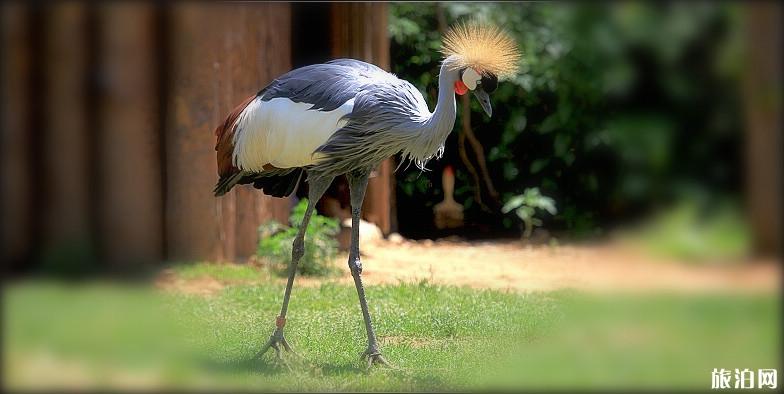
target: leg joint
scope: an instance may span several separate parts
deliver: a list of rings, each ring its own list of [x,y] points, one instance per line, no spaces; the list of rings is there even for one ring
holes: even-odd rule
[[[349,258],[348,265],[352,273],[352,275],[358,275],[362,273],[362,265],[360,260],[359,257],[350,256]]]
[[[292,247],[292,257],[293,261],[298,262],[304,254],[304,241],[301,237],[296,237],[294,240]]]

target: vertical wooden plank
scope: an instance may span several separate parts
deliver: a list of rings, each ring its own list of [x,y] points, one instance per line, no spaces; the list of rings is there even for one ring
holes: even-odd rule
[[[333,45],[332,52],[334,57],[351,57],[369,62],[389,71],[389,41],[387,36],[388,16],[388,7],[386,3],[333,3],[331,12],[332,24],[332,39]],[[363,217],[367,220],[376,224],[385,234],[391,232],[394,201],[394,176],[391,158],[381,164],[370,180],[363,207]]]
[[[29,13],[26,5],[17,2],[0,4],[2,44],[4,55],[0,61],[2,68],[0,72],[0,93],[2,126],[0,132],[0,218],[0,258],[17,268],[30,257],[32,227],[30,221],[32,182],[31,168],[29,166],[31,141],[28,122],[30,98],[28,88],[30,77],[30,42],[28,21]]]
[[[332,58],[341,56],[343,54],[348,52],[344,46],[348,42],[347,35],[347,28],[344,16],[347,12],[347,3],[332,3],[330,10],[330,31],[332,46]]]
[[[270,40],[269,37],[279,36],[281,32],[290,32],[290,6],[277,3],[249,7],[242,13],[241,22],[234,24],[243,49],[243,56],[231,65],[234,84],[238,90],[230,99],[236,103],[242,101],[246,96],[246,91],[255,93],[273,79],[289,70],[291,55],[290,38]],[[258,244],[258,226],[271,218],[286,224],[289,210],[289,199],[276,198],[265,195],[249,185],[240,185],[232,192],[236,197],[237,210],[235,254],[235,259],[243,259],[255,254]]]
[[[388,159],[381,164],[377,171],[377,176],[370,180],[368,191],[368,206],[367,211],[368,219],[376,223],[386,235],[391,232],[392,226],[392,220],[395,195],[393,167],[393,159]],[[387,21],[388,7],[386,3],[366,3],[366,11],[370,22],[366,25],[369,29],[365,34],[366,50],[370,51],[374,63],[386,70],[390,70],[389,57],[389,41],[387,33],[388,19]]]
[[[784,165],[782,161],[784,157],[782,135],[782,58],[782,4],[778,2],[752,2],[745,5],[746,17],[746,45],[748,51],[744,82],[746,118],[746,181],[747,203],[757,251],[762,254],[773,254],[782,257],[782,238],[784,238],[782,205],[784,200],[782,189]]]
[[[229,51],[239,51],[240,56],[236,58],[232,57],[226,59],[228,71],[233,77],[231,82],[238,92],[229,91],[226,100],[230,102],[240,102],[259,86],[254,86],[258,77],[255,71],[256,56],[257,52],[264,52],[264,48],[259,48],[259,45],[264,45],[254,33],[255,25],[266,26],[269,22],[263,13],[259,12],[258,8],[248,8],[236,16],[236,24],[229,27],[230,45],[239,46]],[[254,226],[259,215],[256,194],[244,186],[230,192],[235,199],[237,208],[236,213],[234,254],[236,258],[246,257],[253,250],[256,230]],[[241,44],[245,48],[238,48]]]
[[[220,200],[213,198],[210,193],[216,168],[214,162],[213,137],[212,132],[224,108],[219,105],[220,77],[225,74],[220,68],[223,54],[219,40],[226,25],[225,16],[215,13],[220,8],[214,5],[176,3],[173,7],[171,14],[170,42],[168,46],[172,51],[172,58],[169,109],[165,139],[167,158],[167,179],[166,224],[168,257],[173,260],[216,259],[227,257],[223,247],[230,241],[222,230],[223,211],[232,210],[233,196]]]
[[[267,48],[258,48],[265,43],[259,40],[259,36],[254,34],[258,25],[265,26],[269,24],[269,19],[256,7],[247,7],[236,15],[236,23],[229,28],[228,52],[236,52],[239,56],[226,58],[226,66],[231,76],[232,89],[227,90],[226,100],[230,103],[238,103],[260,88],[256,83],[259,75],[256,71],[257,53],[262,52]],[[245,185],[231,192],[236,204],[234,230],[235,238],[233,255],[235,259],[247,257],[255,249],[256,231],[255,225],[258,217],[258,196]]]
[[[262,217],[282,210],[283,203],[270,201],[242,187],[220,198],[213,197],[211,191],[217,179],[213,131],[232,109],[245,98],[256,93],[267,82],[289,68],[290,60],[289,4],[184,4],[173,5],[170,45],[173,51],[172,79],[170,90],[170,117],[167,122],[166,138],[167,156],[167,234],[169,258],[177,260],[209,259],[230,260],[249,254],[255,249],[257,227]]]
[[[383,163],[380,169],[379,189],[384,189],[379,198],[385,198],[385,206],[380,210],[384,216],[382,230],[386,234],[397,231],[396,186],[396,182],[394,174],[394,169],[396,166],[395,158],[391,158]],[[387,3],[380,3],[373,8],[375,24],[384,28],[380,29],[374,29],[372,39],[374,43],[375,57],[385,70],[391,70],[390,57],[390,42],[388,26],[389,9]],[[382,181],[386,181],[385,185],[381,185]]]
[[[45,107],[36,110],[46,112],[41,144],[40,159],[44,161],[42,174],[36,174],[37,181],[42,182],[42,222],[44,262],[60,269],[67,265],[84,266],[92,257],[90,190],[90,153],[86,101],[88,50],[87,21],[87,4],[73,2],[51,4],[46,10],[46,23],[44,29],[44,82],[47,94]]]
[[[100,241],[103,260],[116,267],[133,267],[158,261],[162,256],[162,208],[160,146],[160,132],[158,128],[158,100],[156,66],[155,6],[147,3],[106,3],[99,6],[98,13],[100,36],[98,46],[101,75],[99,90],[99,121],[97,139],[98,192]]]

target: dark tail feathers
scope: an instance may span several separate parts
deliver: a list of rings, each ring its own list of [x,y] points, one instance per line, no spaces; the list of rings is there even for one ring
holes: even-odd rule
[[[238,172],[230,174],[223,176],[221,176],[213,191],[213,192],[216,197],[221,196],[225,194],[246,175],[242,172]]]
[[[266,175],[262,173],[250,173],[240,172],[221,177],[213,191],[216,196],[221,196],[225,194],[237,184],[248,184],[252,183],[254,187],[261,190],[265,194],[277,197],[285,197],[289,195],[294,191],[302,176],[303,172],[302,168],[296,168],[290,172],[279,175]]]

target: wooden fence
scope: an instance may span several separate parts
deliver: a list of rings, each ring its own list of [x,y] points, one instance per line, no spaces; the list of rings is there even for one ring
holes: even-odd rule
[[[2,257],[18,270],[33,261],[78,265],[89,262],[129,268],[166,260],[238,260],[250,255],[256,250],[258,225],[269,218],[286,222],[292,201],[267,197],[249,187],[241,187],[219,200],[210,194],[216,180],[213,130],[233,107],[292,66],[292,3],[178,3],[174,4],[59,2],[48,5],[2,4],[2,157]],[[330,30],[319,33],[329,35],[332,56],[353,56],[389,68],[385,4],[330,4]],[[390,231],[393,190],[389,163],[384,165],[372,183],[365,216]]]

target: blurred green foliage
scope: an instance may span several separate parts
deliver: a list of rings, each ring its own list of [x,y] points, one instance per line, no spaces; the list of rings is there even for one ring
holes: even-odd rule
[[[737,5],[729,3],[697,3],[685,2],[661,4],[637,2],[596,4],[534,2],[530,3],[441,3],[447,25],[466,18],[479,18],[502,26],[514,36],[524,54],[518,76],[503,82],[492,96],[494,114],[491,120],[482,115],[478,104],[472,98],[472,127],[485,148],[490,174],[503,202],[534,186],[556,200],[561,210],[546,225],[576,238],[601,234],[604,226],[644,215],[659,204],[689,197],[692,189],[718,196],[736,193],[740,183],[740,112],[738,84],[742,53]],[[390,7],[391,64],[393,73],[419,87],[432,107],[436,103],[440,39],[437,4],[394,3]],[[398,174],[398,208],[412,212],[423,200],[428,209],[440,199],[438,172],[424,173],[409,171]],[[432,166],[457,165],[455,198],[464,204],[467,218],[487,216],[474,202],[472,181],[457,155],[456,136],[448,139],[446,158]],[[513,223],[495,218],[496,222],[512,227]],[[401,231],[405,232],[406,218],[401,218]],[[455,134],[461,129],[459,116]]]
[[[339,222],[335,219],[320,215],[314,212],[311,217],[304,238],[305,253],[297,265],[297,273],[304,275],[311,275],[322,276],[337,272],[337,268],[332,265],[338,249],[336,236],[339,231]],[[290,260],[293,241],[303,220],[307,205],[307,199],[302,199],[293,209],[290,218],[290,226],[285,226],[273,220],[268,221],[259,227],[259,234],[260,238],[257,255],[267,260],[275,272],[279,274],[286,274]]]
[[[538,188],[530,188],[525,190],[523,194],[514,196],[507,201],[502,208],[502,213],[508,213],[514,211],[517,216],[522,222],[524,226],[523,235],[526,239],[530,237],[535,226],[540,226],[544,223],[537,215],[538,211],[543,210],[554,216],[557,212],[556,205],[552,198],[542,195]]]
[[[752,243],[749,230],[743,218],[731,203],[724,201],[713,206],[708,213],[696,201],[684,200],[666,210],[655,214],[639,228],[627,230],[620,234],[621,239],[643,247],[655,255],[673,258],[690,263],[722,263],[737,262],[749,256]]]

